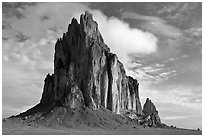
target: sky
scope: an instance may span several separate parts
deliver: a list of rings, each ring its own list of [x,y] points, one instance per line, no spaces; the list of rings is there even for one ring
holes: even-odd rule
[[[63,32],[66,32],[68,25],[73,17],[79,20],[79,16],[87,10],[93,14],[93,18],[98,22],[99,28],[105,42],[110,48],[112,53],[116,53],[126,69],[126,74],[138,79],[140,84],[139,89],[140,100],[143,105],[147,97],[155,104],[162,122],[171,125],[178,127],[198,129],[196,128],[202,128],[202,3],[157,3],[149,2],[141,3],[137,2],[133,3],[105,3],[98,2],[94,3],[2,3],[2,116],[7,117],[18,114],[39,103],[42,93],[45,76],[49,73],[53,73],[54,47],[56,40],[62,36]]]

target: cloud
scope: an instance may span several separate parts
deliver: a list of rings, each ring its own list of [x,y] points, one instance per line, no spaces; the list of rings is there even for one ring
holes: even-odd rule
[[[158,17],[152,16],[147,16],[139,14],[135,12],[123,12],[121,15],[122,18],[125,19],[129,19],[127,18],[131,19],[135,19],[147,21],[158,22],[165,23],[165,21]]]
[[[119,58],[123,63],[126,69],[129,74],[130,69],[129,68],[131,60],[129,56],[129,54],[135,53],[144,54],[150,54],[157,51],[157,44],[158,40],[156,36],[148,32],[146,32],[136,28],[130,28],[129,24],[115,17],[108,18],[101,12],[97,10],[94,10],[90,12],[93,13],[93,17],[98,23],[100,32],[101,32],[105,42],[110,48],[112,52],[116,53],[119,57]]]
[[[185,38],[187,44],[188,42],[187,47],[188,45],[191,49],[194,48],[199,48],[200,50],[201,55],[202,53],[202,26],[197,26],[199,27],[194,27],[184,30]]]
[[[29,39],[30,38],[26,36],[21,33],[20,33],[16,35],[16,38],[18,42],[23,42]]]
[[[175,85],[171,85],[164,87],[161,88],[161,87],[154,88],[154,86],[150,85],[150,87],[148,86],[144,87],[144,86],[140,88],[146,89],[141,91],[144,91],[140,93],[142,97],[151,97],[151,99],[155,102],[161,103],[165,103],[174,104],[178,106],[183,106],[187,107],[192,110],[200,110],[202,106],[202,104],[196,100],[194,99],[196,98],[200,98],[201,96],[199,90],[200,92],[201,88],[200,86],[195,86],[189,85],[191,86],[185,86],[181,85],[179,86]]]
[[[163,120],[169,120],[182,119],[187,119],[199,116],[197,115],[192,115],[188,116],[171,116],[163,117]]]
[[[168,4],[170,5],[165,6],[159,10],[158,11],[159,14],[170,13],[171,13],[178,9],[180,4],[179,2],[175,2],[177,3]]]
[[[170,14],[163,15],[165,19],[167,19],[169,23],[173,24],[182,29],[187,29],[191,27],[193,27],[198,24],[202,24],[202,4],[198,2],[182,2],[181,4],[180,2],[178,9],[177,7],[176,11]]]
[[[187,54],[183,52],[189,52],[193,49],[198,50],[196,49],[199,49],[201,54],[202,36],[201,31],[202,29],[201,24],[198,23],[202,21],[195,19],[191,19],[194,18],[189,12],[185,17],[189,20],[194,20],[197,24],[196,26],[195,24],[189,28],[188,29],[183,29],[183,26],[185,25],[185,28],[190,25],[186,25],[185,24],[190,24],[186,22],[184,23],[183,23],[182,27],[181,27],[175,23],[171,22],[177,21],[181,19],[183,19],[183,17],[182,17],[178,19],[168,19],[164,16],[167,16],[172,15],[170,14],[164,14],[166,15],[161,17],[153,16],[148,16],[139,14],[136,12],[125,12],[120,15],[124,19],[132,19],[132,26],[136,26],[133,24],[137,24],[139,27],[152,33],[158,37],[158,48],[156,52],[151,55],[153,61],[153,59],[157,60],[161,60],[160,61],[172,58],[172,59],[176,57],[176,58],[182,54]],[[177,11],[178,9],[182,8],[185,4],[184,5],[180,3],[181,6],[177,7],[178,5],[177,3],[173,3],[171,4],[166,4],[167,6],[166,7],[170,6],[170,8],[172,8],[173,15],[174,14],[173,10]],[[192,4],[188,3],[190,9],[192,10],[196,6],[192,6],[198,4]],[[176,13],[184,15],[183,14],[188,10],[181,10],[183,11],[175,12]],[[176,7],[171,7],[173,5]],[[192,13],[194,13],[193,10]],[[198,16],[200,16],[199,13]]]
[[[184,31],[188,34],[186,35],[189,35],[195,37],[201,37],[202,35],[202,28],[200,27],[193,27],[195,28],[191,28]]]
[[[152,62],[148,62],[148,60],[144,61],[145,60],[140,60],[140,62],[134,62],[130,64],[132,64],[130,68],[131,70],[131,76],[135,77],[140,82],[141,86],[147,87],[145,86],[149,85],[147,86],[155,85],[159,85],[166,81],[168,81],[172,79],[176,78],[178,71],[177,73],[176,67],[175,69],[173,65],[172,67],[169,60],[162,61],[164,62],[159,62],[159,63],[154,61]],[[145,90],[144,88],[143,90]]]
[[[194,9],[197,8],[198,4],[199,6],[199,2],[192,2],[194,3],[190,2],[189,3],[185,2],[187,3],[183,3],[181,7],[179,8],[179,12],[182,12],[180,13],[185,12],[189,12],[189,11]],[[200,4],[201,4],[201,3],[200,2]]]
[[[69,23],[75,12],[82,12],[87,9],[87,6],[77,3],[38,3],[34,6],[26,5],[22,7],[21,6],[14,8],[9,8],[10,10],[6,12],[7,14],[3,14],[3,19],[4,24],[9,24],[11,27],[11,29],[7,29],[3,32],[3,36],[5,35],[9,36],[13,39],[16,39],[12,36],[14,35],[18,35],[19,31],[23,35],[32,38],[31,40],[34,42],[38,41],[41,37],[46,37],[46,33],[49,28],[53,28],[53,27],[57,28],[57,37],[60,37],[64,31],[65,30],[67,29],[67,24]],[[17,10],[15,9],[20,9],[19,11],[23,17],[23,18],[19,19],[12,15],[16,15],[15,14],[12,9]],[[8,14],[8,12],[12,16],[4,16]],[[4,7],[8,7],[9,3],[5,5],[4,6]],[[6,9],[8,8],[3,8]]]
[[[174,26],[170,25],[164,20],[158,17],[154,16],[149,16],[141,15],[137,13],[133,12],[125,12],[121,14],[121,17],[124,19],[128,19],[141,20],[143,21],[140,25],[142,28],[153,33],[153,34],[158,35],[164,37],[164,36],[172,38],[177,38],[183,36],[182,31]]]

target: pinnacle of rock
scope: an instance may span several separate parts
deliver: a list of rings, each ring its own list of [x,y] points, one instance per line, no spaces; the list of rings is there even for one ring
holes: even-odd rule
[[[147,98],[145,103],[143,107],[143,113],[144,117],[148,118],[149,116],[149,122],[151,123],[148,123],[149,125],[157,127],[157,126],[161,126],[162,125],[161,122],[158,112],[155,106],[149,98]]]

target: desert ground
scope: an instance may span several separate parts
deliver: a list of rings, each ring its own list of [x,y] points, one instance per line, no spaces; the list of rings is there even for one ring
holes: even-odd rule
[[[131,125],[125,125],[119,126],[115,128],[104,128],[84,126],[76,127],[65,128],[61,127],[55,128],[49,128],[36,125],[36,126],[21,125],[15,124],[3,124],[3,128],[2,133],[4,135],[61,135],[59,134],[66,135],[201,135],[202,133],[201,131],[182,129],[171,129],[153,128],[147,127],[145,128],[141,126]]]
[[[59,108],[54,110],[50,116],[47,116],[42,120],[36,120],[38,115],[37,114],[27,118],[28,119],[13,118],[3,119],[2,124],[2,134],[5,135],[89,135],[145,135],[201,135],[203,131],[191,130],[187,129],[169,128],[165,128],[145,127],[137,124],[128,120],[124,117],[117,115],[103,109],[99,111],[94,111],[87,109],[84,113],[77,111],[73,111],[66,115],[70,119],[63,119],[70,122],[63,123],[63,121],[60,122],[63,118],[58,115],[64,113],[63,109]],[[43,118],[39,114],[39,119]]]
[[[107,109],[102,107],[99,110],[95,111],[86,107],[87,108],[81,109],[69,109],[62,107],[56,107],[50,111],[46,111],[42,108],[37,111],[39,109],[38,104],[37,106],[19,115],[8,118],[2,120],[2,134],[5,135],[201,135],[202,131],[193,130],[185,129],[173,128],[166,126],[162,128],[150,127],[142,125],[139,125],[137,121],[126,116],[119,115],[114,113]]]

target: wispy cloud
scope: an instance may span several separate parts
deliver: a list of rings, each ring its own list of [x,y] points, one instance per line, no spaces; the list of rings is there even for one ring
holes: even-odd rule
[[[159,87],[155,88],[153,86],[151,87],[141,87],[143,92],[140,93],[142,97],[147,96],[145,97],[151,96],[152,100],[155,102],[162,103],[166,103],[175,104],[175,105],[188,107],[188,108],[197,110],[201,109],[202,106],[200,102],[194,100],[195,97],[201,97],[200,93],[201,87],[199,86],[182,86],[172,85],[165,88],[163,87],[164,88]],[[144,88],[145,90],[142,89]],[[199,101],[201,101],[200,99]]]
[[[182,119],[188,119],[193,118],[199,116],[197,115],[190,115],[186,116],[173,116],[163,117],[164,120],[169,120]]]
[[[158,11],[159,15],[160,14],[168,13],[168,14],[173,12],[177,10],[179,7],[180,3],[178,2],[174,3],[172,3],[163,7],[159,10]]]
[[[54,28],[53,27],[57,28],[58,33],[54,35],[57,35],[57,37],[61,36],[63,32],[67,29],[67,25],[75,12],[79,12],[79,11],[83,12],[84,10],[89,9],[85,5],[77,3],[69,3],[67,4],[63,3],[37,3],[36,5],[32,6],[27,5],[23,7],[19,6],[17,7],[19,8],[12,8],[8,11],[11,15],[16,14],[12,12],[11,13],[12,9],[20,9],[19,12],[25,17],[20,19],[13,16],[5,17],[4,15],[8,15],[3,13],[3,22],[5,22],[5,24],[9,24],[11,27],[11,29],[7,29],[3,32],[3,36],[5,35],[9,35],[12,39],[16,39],[13,37],[19,33],[20,32],[25,36],[32,38],[32,41],[37,42],[40,38],[48,36],[45,32],[50,28]],[[43,16],[45,18],[46,16],[46,20],[42,20]],[[63,13],[60,11],[64,11]],[[31,26],[32,23],[32,28]]]
[[[140,20],[144,21],[140,26],[144,29],[153,33],[156,35],[162,36],[166,36],[172,38],[177,38],[182,36],[183,35],[180,29],[176,28],[175,26],[169,25],[166,21],[161,18],[154,16],[147,16],[143,15],[133,12],[125,12],[123,13],[122,14],[122,18],[125,19],[129,19]]]

